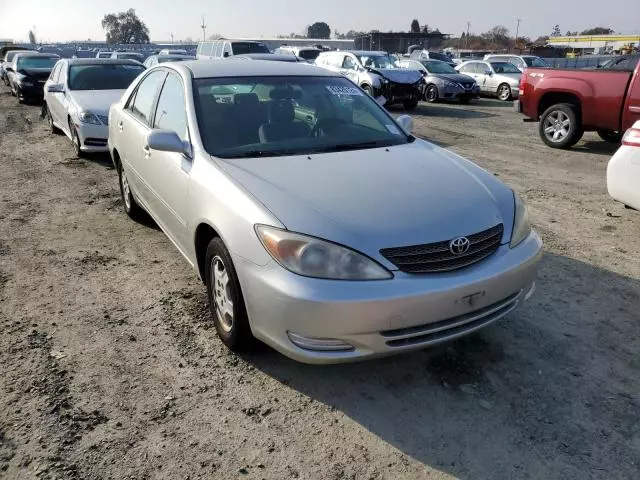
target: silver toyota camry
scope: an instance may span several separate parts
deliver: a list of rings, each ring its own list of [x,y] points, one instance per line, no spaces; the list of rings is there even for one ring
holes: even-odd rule
[[[311,363],[334,363],[404,352],[453,339],[477,330],[512,312],[532,294],[543,243],[530,226],[525,206],[518,195],[491,174],[457,155],[411,135],[411,117],[393,118],[350,80],[325,69],[292,63],[255,61],[251,62],[185,62],[157,65],[139,76],[109,112],[109,149],[119,176],[125,211],[135,219],[148,212],[206,284],[214,323],[221,340],[233,350],[250,348],[255,337],[295,360]]]

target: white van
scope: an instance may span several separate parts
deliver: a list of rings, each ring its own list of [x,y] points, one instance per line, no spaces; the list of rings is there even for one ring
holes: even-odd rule
[[[196,52],[196,58],[205,60],[220,59],[235,55],[259,53],[271,53],[268,48],[263,42],[246,40],[214,40],[199,42]]]
[[[294,55],[301,58],[310,63],[314,63],[316,59],[321,52],[321,50],[315,47],[311,46],[302,47],[294,46],[289,46],[283,45],[276,49],[273,53],[280,54],[285,54]]]

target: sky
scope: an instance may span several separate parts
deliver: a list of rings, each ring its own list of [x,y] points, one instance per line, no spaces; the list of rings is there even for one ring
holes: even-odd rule
[[[262,0],[0,0],[0,38],[19,41],[28,39],[28,31],[34,27],[38,40],[43,42],[73,40],[104,40],[105,36],[101,26],[101,19],[105,14],[119,12],[132,7],[149,28],[152,41],[170,40],[172,33],[175,40],[202,39],[201,16],[205,17],[207,36],[216,33],[226,37],[265,38],[293,32],[302,34],[306,26],[317,21],[326,21],[333,31],[345,32],[351,30],[408,31],[412,18],[417,18],[421,24],[458,36],[465,30],[467,20],[471,23],[470,32],[480,33],[502,24],[515,34],[517,18],[521,19],[519,35],[534,38],[549,34],[555,24],[559,24],[562,32],[586,29],[595,26],[606,26],[622,33],[640,33],[640,0],[532,0],[507,2],[503,0],[457,0],[453,1],[404,0],[401,4],[382,0],[322,0],[318,1]]]

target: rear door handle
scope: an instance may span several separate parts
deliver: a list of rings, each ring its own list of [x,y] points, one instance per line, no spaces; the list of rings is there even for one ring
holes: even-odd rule
[[[123,123],[121,120],[118,124],[118,129],[121,133],[123,130]]]
[[[148,159],[150,156],[150,149],[149,145],[145,145],[144,147],[143,145],[143,150],[145,159]]]

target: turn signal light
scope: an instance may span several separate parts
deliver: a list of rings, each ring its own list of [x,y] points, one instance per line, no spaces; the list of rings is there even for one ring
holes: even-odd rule
[[[623,137],[622,142],[623,145],[631,146],[640,147],[640,129],[636,128],[631,128],[626,131]]]

